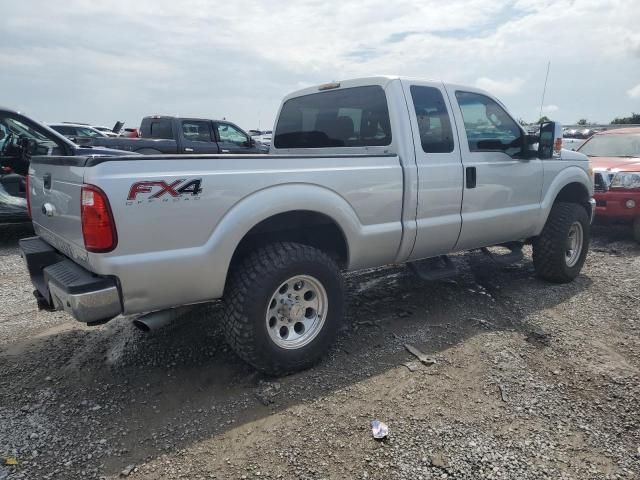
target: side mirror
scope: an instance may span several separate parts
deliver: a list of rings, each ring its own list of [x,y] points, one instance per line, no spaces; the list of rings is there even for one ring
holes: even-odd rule
[[[562,129],[561,125],[555,122],[549,122],[541,124],[538,145],[538,158],[543,159],[549,159],[555,156],[559,157],[562,146]]]

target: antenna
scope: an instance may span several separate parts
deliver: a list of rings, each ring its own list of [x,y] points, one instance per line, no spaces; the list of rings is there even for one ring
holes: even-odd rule
[[[547,67],[547,68],[544,85],[542,95],[540,109],[540,113],[539,118],[542,118],[542,113],[544,102],[546,90],[550,67],[550,62],[549,60]]]

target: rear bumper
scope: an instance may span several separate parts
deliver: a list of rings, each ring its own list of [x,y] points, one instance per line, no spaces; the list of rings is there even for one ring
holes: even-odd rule
[[[113,318],[122,312],[121,298],[116,279],[112,277],[104,277],[96,275],[83,268],[58,252],[50,245],[37,237],[23,239],[19,242],[21,254],[26,263],[32,282],[36,289],[34,293],[38,299],[39,307],[56,310],[63,310],[69,313],[79,321],[91,324],[103,323]]]
[[[640,216],[640,192],[628,191],[615,191],[609,190],[605,192],[596,192],[594,195],[596,202],[595,214],[597,219],[607,219],[611,220],[632,222],[635,218]]]

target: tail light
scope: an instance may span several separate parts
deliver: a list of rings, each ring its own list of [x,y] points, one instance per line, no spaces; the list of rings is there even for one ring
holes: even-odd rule
[[[101,253],[112,251],[117,246],[117,234],[113,217],[109,203],[106,195],[102,190],[95,186],[86,184],[82,186],[81,195],[81,217],[83,237],[86,250],[90,252]]]
[[[31,201],[30,197],[31,193],[30,188],[30,182],[28,173],[25,177],[26,199],[27,205],[27,209],[29,217],[32,218],[31,207]]]

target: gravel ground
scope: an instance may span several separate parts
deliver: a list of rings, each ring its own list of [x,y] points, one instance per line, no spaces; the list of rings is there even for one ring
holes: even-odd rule
[[[339,340],[320,366],[279,380],[261,376],[237,359],[224,344],[217,322],[218,306],[202,308],[172,326],[144,335],[123,318],[90,329],[59,313],[37,312],[26,272],[17,253],[17,239],[31,234],[29,227],[0,227],[0,444],[0,479],[98,478],[173,479],[335,478],[408,479],[640,479],[640,294],[639,289],[640,247],[631,241],[628,229],[596,227],[591,253],[581,276],[570,285],[550,285],[534,278],[530,259],[506,268],[475,252],[454,257],[461,274],[453,280],[428,283],[417,280],[405,267],[391,267],[349,275],[350,304],[348,318]],[[370,422],[376,418],[389,426],[389,437],[379,442],[372,438]],[[421,364],[404,347],[409,343],[437,362],[432,366]]]

